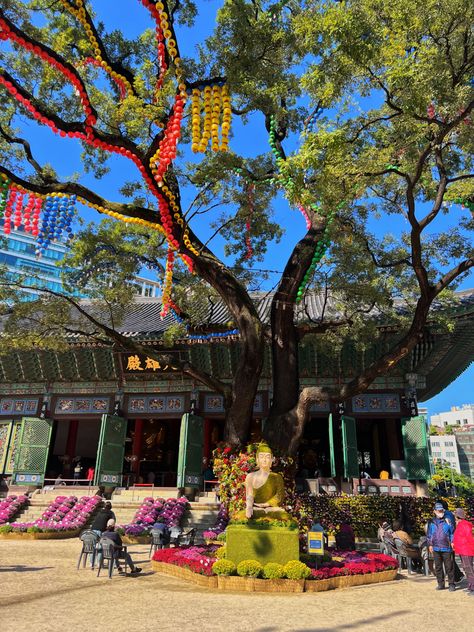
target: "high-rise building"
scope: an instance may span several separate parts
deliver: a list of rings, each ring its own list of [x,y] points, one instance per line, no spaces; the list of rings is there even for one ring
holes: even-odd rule
[[[20,275],[25,277],[23,284],[32,288],[24,290],[26,298],[31,300],[39,297],[35,287],[44,287],[57,292],[63,292],[63,287],[61,276],[62,268],[58,263],[62,261],[68,249],[67,243],[63,241],[51,242],[40,258],[36,257],[36,237],[20,229],[11,232],[0,244],[0,265],[5,265],[12,280],[17,279]],[[156,281],[137,276],[132,284],[136,287],[136,296],[151,297],[157,298],[161,293],[161,284]],[[81,292],[72,292],[76,297],[86,297]]]
[[[431,415],[430,420],[431,425],[443,428],[449,425],[452,426],[465,426],[474,425],[474,404],[465,404],[461,406],[453,406],[450,411],[438,413],[440,414]]]
[[[459,457],[461,473],[464,474],[474,480],[474,426],[468,427],[460,427],[455,433]]]
[[[457,444],[455,435],[432,435],[430,437],[431,455],[434,463],[437,464],[447,463],[451,467],[461,474],[460,458],[459,457]]]
[[[17,278],[21,275],[25,277],[23,284],[32,288],[25,291],[26,296],[32,299],[36,298],[38,294],[33,287],[44,287],[60,293],[63,289],[61,278],[61,268],[56,264],[63,259],[67,249],[66,243],[59,241],[50,244],[41,258],[36,258],[36,237],[22,230],[16,230],[4,237],[3,243],[0,242],[0,264],[5,265],[12,280]]]

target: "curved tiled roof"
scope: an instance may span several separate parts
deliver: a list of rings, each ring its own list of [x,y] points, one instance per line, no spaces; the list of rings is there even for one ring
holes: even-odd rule
[[[162,306],[160,298],[137,297],[132,305],[126,311],[120,323],[116,328],[121,333],[130,337],[160,337],[176,320],[170,312],[162,319],[160,315]],[[295,316],[297,322],[301,324],[319,320],[323,314],[325,319],[331,321],[337,321],[343,318],[343,313],[338,309],[336,300],[332,297],[327,298],[321,293],[308,293],[303,302],[296,306]],[[226,306],[222,301],[210,304],[201,314],[194,314],[194,320],[200,317],[202,327],[206,329],[214,327],[220,329],[233,327],[232,318]],[[263,322],[268,323],[270,319],[270,312],[273,293],[265,293],[261,292],[252,294],[259,316]],[[474,288],[456,293],[457,303],[453,306],[456,313],[462,314],[474,311]],[[407,309],[404,303],[396,302],[396,307],[402,311]],[[91,304],[89,300],[82,300],[81,305],[86,308]],[[372,310],[371,314],[375,317],[380,316],[380,312]],[[105,314],[101,312],[98,317],[104,318]],[[104,319],[110,322],[109,318]]]

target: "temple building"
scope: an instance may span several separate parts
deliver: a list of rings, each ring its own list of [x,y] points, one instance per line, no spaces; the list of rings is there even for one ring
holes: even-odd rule
[[[0,356],[0,475],[8,475],[15,484],[40,485],[60,475],[71,478],[75,464],[80,463],[83,472],[94,470],[95,484],[118,486],[137,481],[152,481],[159,486],[201,485],[202,461],[223,437],[224,406],[222,396],[152,358],[123,350],[114,345],[86,342],[78,336],[68,336],[68,350],[60,352],[34,350],[7,352]],[[386,375],[376,380],[367,392],[333,406],[314,405],[299,453],[299,477],[316,480],[325,491],[414,494],[430,474],[429,444],[425,419],[418,415],[417,403],[435,396],[468,367],[474,357],[474,290],[459,292],[449,310],[454,326],[450,330],[434,324],[427,326],[424,335],[410,355]],[[199,328],[167,350],[162,336],[174,320],[171,314],[160,320],[161,303],[155,297],[137,297],[118,328],[122,334],[148,347],[175,354],[224,381],[231,381],[239,353],[238,331],[229,327],[230,317],[223,306],[214,306]],[[319,348],[316,336],[301,338],[299,358],[301,385],[337,385],[354,377],[362,368],[379,356],[397,333],[392,325],[380,323],[381,336],[373,346],[361,352],[349,338],[335,356]],[[252,437],[258,439],[271,401],[271,361],[268,347],[253,412]],[[310,296],[297,321],[317,317],[322,305],[319,296]],[[271,297],[262,293],[254,296],[261,318],[268,321]]]

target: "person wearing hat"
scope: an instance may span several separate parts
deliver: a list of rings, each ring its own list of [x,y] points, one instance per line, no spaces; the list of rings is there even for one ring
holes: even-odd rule
[[[454,514],[456,521],[456,528],[453,540],[453,547],[455,552],[460,556],[464,570],[468,583],[467,590],[467,594],[474,597],[474,546],[473,523],[467,520],[466,512],[461,508],[456,508]]]
[[[131,574],[136,574],[140,573],[142,569],[134,565],[130,555],[123,548],[123,544],[120,535],[115,530],[115,519],[108,519],[106,530],[102,535],[102,539],[106,539],[110,540],[114,543],[115,551],[115,559],[117,567],[119,573],[123,573],[123,570],[118,561],[122,558],[131,570]]]
[[[441,590],[445,588],[445,573],[448,577],[449,591],[455,591],[454,563],[452,551],[452,542],[454,534],[454,530],[452,524],[445,516],[445,510],[441,502],[436,502],[434,506],[434,516],[429,521],[427,527],[427,539],[429,550],[433,555],[435,570],[437,581],[437,590]]]

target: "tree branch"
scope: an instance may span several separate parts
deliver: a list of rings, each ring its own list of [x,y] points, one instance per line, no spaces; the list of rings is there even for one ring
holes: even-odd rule
[[[74,308],[82,316],[105,334],[109,339],[118,344],[123,348],[134,353],[145,355],[160,362],[165,362],[170,366],[194,378],[207,386],[213,390],[225,395],[228,394],[229,386],[221,381],[214,378],[209,374],[196,368],[187,361],[181,361],[169,354],[159,353],[149,347],[137,343],[132,339],[123,335],[114,329],[101,322],[91,314],[74,299],[70,296],[65,295],[47,288],[39,288],[33,288],[40,293],[55,297],[66,302]],[[13,283],[19,289],[32,289],[31,286],[27,286],[20,283]],[[0,285],[4,285],[7,283],[0,281]],[[13,285],[10,280],[8,286]]]

